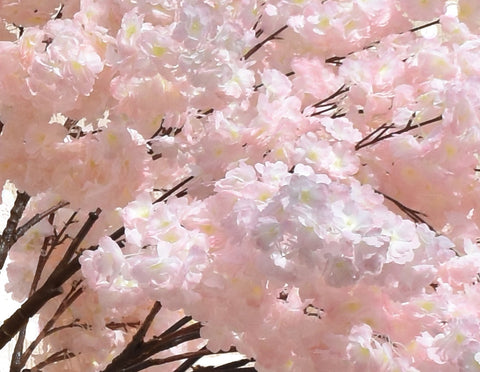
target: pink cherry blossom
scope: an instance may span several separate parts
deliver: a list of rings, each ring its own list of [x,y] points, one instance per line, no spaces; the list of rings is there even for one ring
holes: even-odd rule
[[[144,1],[92,0],[36,3],[22,0],[0,2],[0,177],[20,190],[0,239],[0,270],[5,267],[8,291],[19,310],[0,327],[2,346],[29,321],[24,347],[13,359],[12,370],[87,371],[202,369],[203,355],[236,349],[259,371],[472,371],[480,369],[479,334],[480,139],[478,61],[479,6],[473,1],[412,0],[308,1],[270,0]],[[40,329],[38,344],[28,336],[34,322]]]

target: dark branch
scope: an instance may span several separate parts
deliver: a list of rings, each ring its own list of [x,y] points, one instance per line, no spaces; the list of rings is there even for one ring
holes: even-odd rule
[[[176,192],[186,184],[191,181],[194,177],[195,176],[190,176],[166,192],[160,197],[153,202],[153,204],[155,204],[161,202],[165,200],[170,196]]]
[[[56,205],[41,213],[37,214],[34,216],[28,221],[17,229],[16,237],[17,239],[24,235],[26,231],[27,231],[32,227],[39,222],[44,218],[49,215],[66,206],[70,204],[68,203],[70,202],[62,201]]]
[[[122,372],[137,372],[143,370],[152,366],[166,364],[171,362],[189,358],[196,357],[200,358],[207,355],[212,355],[212,352],[206,349],[202,349],[194,352],[187,352],[182,354],[172,355],[172,356],[160,359],[148,359],[124,369]]]
[[[392,123],[385,123],[376,129],[361,140],[354,146],[356,150],[372,145],[381,141],[392,137],[427,125],[442,120],[442,114],[432,119],[416,124],[412,124],[415,116],[414,113],[410,119],[404,127],[394,131],[390,131],[391,129],[395,129],[398,127]]]
[[[30,372],[41,372],[42,368],[50,364],[52,364],[56,362],[66,360],[75,357],[75,354],[71,352],[67,349],[63,349],[55,353],[50,356],[44,361],[35,366],[30,369]]]
[[[278,39],[278,37],[277,36],[287,28],[288,28],[288,25],[284,25],[279,29],[277,31],[270,35],[262,41],[258,43],[247,52],[242,58],[242,60],[246,60],[249,58],[262,47],[268,42],[272,40]]]
[[[198,112],[196,116],[194,116],[198,119],[201,119],[209,115],[214,112],[214,109],[212,108],[209,109],[204,111],[198,110]]]
[[[80,269],[79,257],[82,255],[79,252],[70,262],[67,258],[67,252],[60,264],[59,263],[42,286],[36,291],[4,322],[0,328],[0,349],[2,349],[19,331],[28,321],[34,315],[52,298],[56,297],[63,292],[62,285]],[[90,213],[90,217],[72,242],[68,250],[71,250],[80,244],[81,240],[76,238],[80,236],[85,236],[88,231],[92,226],[94,221],[96,220],[95,216],[99,210]],[[88,248],[93,250],[98,246]]]
[[[413,32],[418,31],[425,28],[429,27],[436,24],[440,24],[440,20],[438,19],[436,20],[431,22],[424,25],[419,26],[411,29],[408,31]]]
[[[106,368],[103,372],[115,372],[121,370],[126,366],[133,365],[131,364],[136,363],[137,359],[140,355],[145,344],[143,340],[155,317],[162,307],[160,302],[156,301],[153,306],[150,312],[146,317],[143,323],[137,331],[129,343],[119,355],[115,357],[112,361]]]
[[[349,52],[346,56],[334,56],[326,59],[325,62],[339,66],[341,65],[343,60],[348,56],[356,53],[358,51],[351,51],[353,52]],[[436,24],[440,24],[440,20],[438,19],[432,22],[409,29],[407,32],[415,32],[420,30],[431,26]],[[377,40],[366,46],[361,49],[362,50],[366,50],[371,48],[380,43],[381,42]],[[399,34],[403,34],[406,32],[402,32]]]
[[[186,342],[200,338],[200,334],[201,324],[197,322],[168,335],[166,337],[159,339],[154,338],[146,342],[142,346],[141,353],[136,356],[136,360],[133,361],[137,363],[142,360],[144,360],[153,355],[157,353],[171,348]],[[131,366],[134,363],[130,363]]]
[[[346,85],[344,83],[339,89],[326,98],[322,100],[317,102],[313,105],[312,106],[317,108],[322,106],[333,99],[340,95],[349,91],[349,87],[346,87]]]
[[[0,238],[0,270],[2,269],[10,249],[17,240],[17,227],[30,198],[30,196],[25,192],[21,192],[17,191],[17,196],[15,200],[14,204],[11,210],[10,215],[5,228]]]
[[[97,208],[96,212],[90,212],[87,220],[82,227],[70,244],[61,260],[58,264],[55,270],[56,270],[60,267],[64,266],[68,263],[75,253],[86,236],[98,218],[101,212],[101,208]]]
[[[432,231],[436,232],[436,231],[432,226],[427,223],[423,217],[428,217],[425,213],[415,210],[406,206],[400,202],[393,198],[377,190],[375,190],[375,192],[381,195],[386,199],[390,201],[394,204],[411,219],[415,222],[418,223],[423,223],[427,225]]]
[[[51,330],[53,326],[58,319],[71,305],[83,292],[83,287],[78,288],[82,281],[78,281],[73,283],[70,291],[61,302],[53,316],[49,320],[45,325],[36,338],[29,346],[25,351],[20,362],[23,367],[32,353],[36,347],[41,341],[44,338],[48,335],[52,333]]]
[[[166,330],[160,335],[153,338],[158,339],[163,338],[172,333],[176,331],[192,320],[192,317],[190,316],[185,316],[170,327]]]

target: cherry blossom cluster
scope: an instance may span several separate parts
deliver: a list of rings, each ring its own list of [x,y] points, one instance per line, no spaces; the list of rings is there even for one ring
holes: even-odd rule
[[[0,241],[0,270],[4,265],[10,281],[5,288],[20,307],[0,328],[1,346],[16,334],[23,344],[27,322],[37,322],[40,335],[17,348],[11,371],[20,371],[29,362],[41,371],[141,371],[203,370],[196,362],[206,354],[237,351],[247,357],[229,370],[239,370],[253,360],[257,371],[480,371],[480,230],[479,199],[480,92],[478,56],[480,52],[480,5],[468,0],[311,0],[165,0],[161,1],[91,0],[45,1],[9,0],[0,2],[0,182],[12,182],[19,191]]]

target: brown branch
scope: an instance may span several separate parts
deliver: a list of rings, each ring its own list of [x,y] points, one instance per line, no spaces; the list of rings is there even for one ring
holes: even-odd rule
[[[196,114],[195,118],[200,119],[201,119],[209,115],[214,112],[214,109],[212,108],[208,109],[203,111],[203,112],[200,110],[197,111],[197,116]]]
[[[2,269],[8,255],[9,251],[13,245],[17,240],[17,227],[30,198],[30,196],[25,192],[21,192],[17,191],[17,195],[13,206],[10,212],[10,216],[8,220],[5,228],[0,238],[0,270]]]
[[[425,213],[415,210],[406,206],[402,203],[395,199],[377,190],[375,190],[375,192],[381,195],[386,199],[390,201],[394,204],[411,219],[416,223],[423,223],[427,225],[432,231],[436,232],[436,230],[430,225],[425,221],[423,217],[428,217]]]
[[[71,352],[67,349],[63,349],[57,352],[56,352],[47,358],[47,359],[33,367],[28,370],[31,372],[41,372],[41,369],[46,366],[50,364],[57,363],[55,362],[66,360],[75,357],[75,354]]]
[[[187,352],[182,354],[172,355],[172,356],[160,359],[148,359],[136,364],[122,370],[122,372],[137,372],[143,370],[152,366],[166,364],[171,362],[189,358],[197,358],[197,360],[204,356],[213,354],[212,352],[205,348],[194,352]]]
[[[200,332],[201,324],[197,322],[181,329],[176,329],[190,320],[190,317],[185,317],[167,330],[162,333],[163,337],[157,335],[147,342],[143,341],[146,331],[152,322],[154,317],[160,308],[158,301],[158,306],[153,308],[141,327],[134,336],[132,340],[127,346],[112,362],[103,372],[125,371],[137,371],[146,368],[150,365],[162,364],[177,360],[196,357],[198,359],[201,355],[190,354],[181,356],[175,356],[164,359],[148,359],[152,356],[162,351],[167,350],[182,343],[200,338]]]
[[[436,24],[440,24],[440,20],[438,19],[436,20],[431,22],[417,27],[413,28],[408,31],[413,32],[414,32],[431,26]]]
[[[184,316],[183,318],[178,321],[166,330],[160,335],[158,336],[154,336],[154,339],[157,339],[164,338],[170,334],[176,331],[192,320],[192,317],[190,316]]]
[[[67,249],[63,257],[54,270],[67,264],[73,256],[88,233],[98,218],[101,212],[101,208],[97,208],[95,212],[90,212],[87,220],[81,228],[80,230],[72,241],[70,245]]]
[[[344,56],[334,56],[325,60],[325,63],[328,63],[333,64],[337,66],[339,66],[343,63],[341,61],[347,57]],[[347,55],[353,54],[355,52],[352,52]]]
[[[254,359],[245,358],[239,360],[224,364],[216,367],[212,366],[196,366],[194,369],[195,372],[199,371],[206,372],[214,371],[223,372],[251,372],[258,371],[253,367],[248,367],[242,368],[246,365],[255,361]]]
[[[28,322],[19,331],[17,340],[12,355],[10,368],[10,372],[20,372],[21,368],[25,365],[23,348],[24,344]],[[29,294],[30,297],[36,289],[42,273],[44,267],[48,259],[47,252],[47,248],[49,244],[51,237],[45,237],[42,246],[37,264],[36,270],[32,282]],[[49,221],[52,225],[54,214],[52,213],[49,217]]]
[[[153,202],[152,204],[155,204],[161,202],[165,200],[170,196],[176,192],[186,184],[191,181],[194,177],[195,176],[189,176],[184,180],[182,181],[166,192],[160,197]]]
[[[339,89],[326,98],[313,104],[312,106],[317,108],[322,106],[323,105],[327,102],[346,92],[348,92],[350,88],[343,84]]]
[[[22,364],[21,359],[21,358],[23,354],[23,346],[26,334],[26,328],[27,324],[21,328],[21,329],[18,334],[18,337],[14,347],[14,352],[13,350],[12,357],[10,367],[10,372],[20,372],[21,369],[24,364]]]
[[[160,359],[148,359],[123,370],[123,372],[137,372],[152,366],[165,364],[184,359],[193,360],[197,361],[204,356],[211,355],[217,355],[237,352],[236,348],[232,347],[227,351],[212,352],[205,347],[193,352],[188,352],[167,357]],[[206,370],[210,368],[215,368],[216,371],[225,371],[229,370],[236,371],[243,371],[243,369],[238,369],[254,361],[253,359],[244,358],[239,360],[233,361],[217,367],[208,367],[196,366],[193,370]],[[175,372],[182,371],[177,368]],[[190,366],[194,364],[194,361]]]
[[[32,227],[39,222],[44,218],[49,215],[66,206],[70,204],[68,203],[70,202],[62,201],[56,205],[41,213],[39,213],[34,216],[28,221],[17,229],[16,236],[17,239],[24,235],[26,231],[27,231]]]
[[[270,35],[262,41],[258,43],[249,50],[242,58],[242,60],[246,60],[249,58],[256,52],[264,45],[268,42],[272,40],[278,39],[278,35],[286,29],[288,28],[288,25],[285,25]]]
[[[203,356],[194,356],[190,357],[178,367],[173,371],[175,372],[185,372],[197,362]]]
[[[115,357],[112,361],[106,368],[103,372],[115,372],[120,370],[120,368],[127,364],[127,365],[137,358],[145,344],[143,340],[155,317],[162,307],[160,302],[156,301],[153,306],[149,313],[146,317],[143,323],[137,331],[130,342],[123,350],[120,354]]]
[[[48,335],[52,333],[50,331],[55,323],[58,319],[71,305],[83,292],[83,287],[78,288],[82,281],[81,280],[73,283],[69,293],[65,297],[57,308],[54,314],[45,325],[36,338],[29,346],[25,351],[21,359],[21,366],[24,366],[38,344]]]
[[[343,60],[348,56],[356,53],[359,51],[353,51],[348,53],[344,56],[333,56],[325,60],[325,63],[329,63],[338,66],[342,65],[342,60]],[[420,30],[431,26],[436,24],[440,24],[440,20],[438,19],[429,23],[412,28],[407,31],[405,31],[398,34],[402,35],[400,34],[404,34],[407,32],[415,32]],[[380,43],[381,42],[377,40],[366,46],[361,49],[362,50],[366,50],[371,48],[375,45]]]
[[[397,129],[396,125],[392,123],[388,124],[386,122],[362,139],[355,145],[355,151],[360,149],[368,146],[373,145],[381,141],[403,133],[419,128],[438,121],[442,121],[442,114],[432,119],[421,122],[417,124],[412,124],[415,115],[414,113],[405,126],[395,131],[389,131],[392,129]]]
[[[80,121],[78,120],[67,117],[66,122],[65,120],[64,126],[67,130],[68,131],[69,131]]]
[[[188,341],[198,339],[200,338],[200,330],[202,326],[201,323],[197,322],[168,335],[163,338],[158,339],[154,338],[144,343],[141,352],[138,356],[135,362],[138,362],[147,358],[157,353],[171,348]]]
[[[127,332],[127,327],[136,328],[139,326],[140,326],[140,321],[136,321],[138,322],[128,322],[124,323],[114,322],[108,322],[110,323],[106,324],[106,327],[112,330],[124,329],[122,330],[125,332]]]
[[[80,269],[79,257],[82,255],[79,252],[70,262],[65,255],[62,261],[63,263],[58,265],[50,275],[43,285],[37,290],[4,322],[0,328],[0,349],[2,349],[28,321],[32,317],[44,306],[46,302],[62,293],[62,285]],[[96,219],[94,215],[98,212],[98,208],[97,211],[91,213],[88,220],[74,239],[68,250],[75,250],[81,241],[78,237],[87,235],[87,230],[91,228]],[[98,246],[88,248],[92,250],[97,248]]]
[[[81,242],[91,228],[98,217],[101,209],[97,209],[95,212],[91,212],[87,221],[73,240],[61,261],[53,271],[43,285],[37,290],[7,319],[3,323],[0,327],[0,350],[20,331],[23,326],[27,324],[29,319],[33,316],[51,299],[59,295],[63,292],[62,285],[80,269],[79,258],[83,252],[78,252],[74,258],[69,260],[78,248]],[[155,203],[163,201],[182,187],[194,177],[192,176],[186,179],[167,192],[161,197],[154,202]],[[115,240],[121,237],[124,233],[123,227],[114,232],[111,237]],[[98,245],[87,248],[89,250],[94,250],[98,248]],[[69,221],[73,223],[73,214]],[[66,230],[67,223],[61,234]]]
[[[76,319],[70,323],[50,329],[46,334],[46,336],[48,336],[52,334],[68,328],[80,328],[85,330],[87,329],[91,329],[91,325],[90,325],[86,323],[79,323],[79,319]]]
[[[332,110],[337,109],[338,106],[335,104],[330,104],[331,106],[324,109],[320,111],[313,113],[310,115],[311,117],[320,115],[324,113]]]
[[[37,288],[39,282],[44,268],[49,257],[48,251],[47,250],[50,243],[53,239],[50,235],[44,238],[39,257],[33,280],[30,289],[29,296],[31,296]],[[53,212],[49,218],[50,223],[52,224],[54,215],[53,216]]]

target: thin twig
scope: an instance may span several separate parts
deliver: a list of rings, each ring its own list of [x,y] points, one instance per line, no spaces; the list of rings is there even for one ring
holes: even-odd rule
[[[262,41],[258,43],[247,52],[242,58],[242,60],[246,60],[249,58],[256,52],[264,45],[268,42],[272,40],[277,39],[277,36],[287,28],[288,28],[288,25],[285,25],[270,35]]]
[[[175,372],[185,372],[191,367],[200,359],[202,358],[202,356],[198,355],[190,357],[178,367],[173,371]]]
[[[41,372],[41,369],[46,366],[50,364],[52,364],[56,362],[66,360],[75,357],[75,354],[71,352],[67,349],[63,349],[57,352],[56,352],[47,358],[47,359],[42,362],[31,368],[30,367],[30,372]]]
[[[388,131],[391,129],[397,128],[395,124],[391,123],[389,124],[385,123],[362,139],[355,145],[355,151],[360,149],[377,143],[381,141],[392,137],[427,125],[442,120],[442,114],[432,119],[421,122],[417,124],[412,124],[414,119],[415,115],[412,115],[412,117],[403,128],[401,128],[395,131]]]
[[[25,192],[21,192],[17,191],[17,195],[13,206],[10,212],[10,216],[8,220],[5,228],[0,238],[0,270],[2,269],[10,249],[17,240],[17,227],[30,198],[30,196]]]
[[[10,367],[10,372],[20,372],[20,371],[24,364],[22,364],[23,347],[25,339],[26,333],[26,329],[27,325],[24,325],[20,330],[18,333],[18,337],[14,347],[14,352],[13,350]]]
[[[165,200],[174,193],[181,188],[187,183],[191,181],[194,177],[195,176],[189,176],[184,180],[182,181],[166,192],[152,203],[153,204],[159,203]]]
[[[88,218],[67,249],[64,255],[54,270],[65,265],[69,262],[92,227],[97,220],[101,212],[101,208],[97,208],[95,212],[90,212]]]
[[[70,204],[68,203],[70,202],[62,201],[56,205],[41,213],[37,214],[34,216],[28,221],[17,229],[16,236],[17,239],[24,235],[26,231],[27,231],[32,227],[39,222],[44,218],[49,215],[66,206]]]
[[[19,331],[28,321],[34,315],[52,298],[56,297],[63,292],[62,285],[81,268],[79,260],[81,253],[80,251],[71,261],[65,260],[65,265],[58,265],[53,271],[42,286],[37,290],[7,319],[4,322],[0,328],[0,349],[2,349]],[[83,227],[74,239],[81,234],[86,235],[87,231]],[[90,229],[93,224],[87,223]],[[90,217],[93,223],[95,218]],[[96,249],[96,246],[89,249]],[[74,244],[80,244],[80,240],[79,242]]]
[[[162,307],[160,302],[156,301],[152,307],[149,313],[146,317],[143,323],[137,331],[130,342],[123,350],[120,354],[116,356],[108,366],[104,370],[104,372],[115,372],[120,370],[124,368],[134,363],[137,363],[137,359],[142,349],[145,344],[143,340],[155,317]]]
[[[359,51],[353,51],[348,53],[344,56],[333,56],[325,60],[325,63],[329,63],[338,66],[342,65],[342,61],[348,56],[356,53]],[[407,32],[415,32],[420,30],[431,26],[436,24],[440,24],[440,20],[438,19],[429,23],[412,28],[407,31],[405,31],[398,34],[404,34]],[[361,51],[366,50],[371,48],[380,43],[381,42],[377,40],[362,48]]]
[[[440,19],[438,19],[436,20],[431,22],[417,27],[413,28],[408,31],[412,32],[415,32],[420,30],[431,26],[436,24],[440,24]]]
[[[165,358],[159,359],[149,359],[142,361],[122,370],[122,372],[137,372],[143,370],[152,366],[165,364],[184,359],[195,357],[199,359],[204,356],[208,355],[212,355],[213,353],[207,349],[203,349],[193,352],[188,352],[180,354],[170,356]]]
[[[386,199],[392,202],[393,203],[403,212],[416,223],[423,223],[427,225],[432,231],[436,232],[437,231],[422,218],[424,217],[428,217],[425,213],[415,210],[406,206],[402,203],[395,199],[377,190],[375,190],[375,192],[381,195]]]
[[[200,330],[202,326],[201,323],[197,322],[186,327],[180,329],[173,333],[169,334],[165,337],[160,339],[154,338],[144,343],[139,354],[135,356],[135,363],[148,358],[159,352],[164,351],[188,341],[194,340],[200,338]],[[134,363],[130,363],[131,366]]]
[[[36,338],[29,346],[25,351],[22,357],[21,361],[21,365],[24,366],[36,347],[49,333],[55,323],[58,319],[71,305],[83,292],[83,288],[78,286],[83,282],[80,280],[73,283],[69,293],[66,295],[58,307],[54,314],[45,325],[39,333]]]
[[[339,89],[326,98],[319,101],[312,105],[314,107],[319,107],[325,103],[342,94],[349,91],[350,88],[343,84]]]
[[[409,217],[411,219],[416,223],[423,223],[428,226],[430,230],[434,232],[437,236],[441,235],[428,223],[427,223],[423,217],[429,217],[425,213],[415,210],[406,206],[397,200],[377,190],[373,190],[377,193],[381,195],[386,199],[390,201]],[[454,252],[457,257],[461,256],[460,253],[453,248],[449,248]]]
[[[165,338],[159,338],[155,337],[150,340],[145,342],[142,340],[132,340],[127,347],[123,350],[121,354],[115,358],[112,362],[103,372],[125,371],[134,366],[141,364],[152,356],[159,352],[164,351],[186,342],[200,338],[200,333],[201,323],[195,323],[187,327],[178,330],[173,333],[168,334]]]
[[[154,340],[155,339],[165,338],[168,335],[176,331],[192,320],[192,317],[190,316],[184,316],[183,318],[178,321],[158,336],[154,336]]]
[[[48,251],[48,247],[55,237],[50,236],[46,236],[43,241],[42,248],[41,246],[39,258],[37,262],[37,265],[30,289],[29,296],[33,294],[37,288],[42,273],[46,263],[49,257]],[[54,219],[54,215],[52,212],[49,217],[49,221],[52,226]]]

